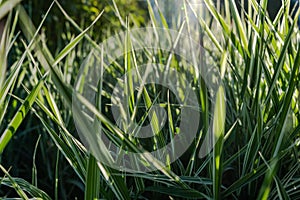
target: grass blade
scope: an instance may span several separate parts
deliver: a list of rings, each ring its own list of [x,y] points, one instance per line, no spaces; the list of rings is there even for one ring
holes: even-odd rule
[[[24,102],[20,107],[18,111],[13,118],[4,132],[1,136],[0,141],[0,153],[1,155],[3,151],[10,140],[17,130],[24,119],[26,115],[32,106],[34,102],[44,83],[46,77],[45,75],[33,89],[32,91],[27,97]]]
[[[97,161],[95,157],[94,156],[90,154],[89,156],[87,168],[87,172],[85,184],[86,184],[85,189],[85,199],[88,200],[93,199],[97,199],[99,198],[100,184],[100,173],[99,169],[97,165]]]
[[[21,188],[11,176],[9,174],[7,170],[6,172],[6,170],[0,163],[0,168],[8,178],[14,188],[20,197],[24,200],[29,200],[29,199],[25,193]]]

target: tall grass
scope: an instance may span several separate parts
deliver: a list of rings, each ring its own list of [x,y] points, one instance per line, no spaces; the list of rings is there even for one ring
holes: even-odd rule
[[[77,113],[72,113],[72,94],[80,66],[86,57],[90,56],[91,48],[100,53],[100,59],[104,53],[93,37],[98,32],[91,28],[101,17],[105,17],[105,11],[101,12],[92,23],[85,26],[80,25],[70,17],[58,1],[53,1],[37,29],[21,4],[17,5],[19,1],[0,1],[0,19],[8,13],[6,23],[0,45],[0,71],[5,73],[0,79],[0,140],[1,170],[4,176],[0,178],[0,191],[3,198],[16,197],[22,198],[61,199],[79,198],[92,199],[300,199],[299,147],[300,143],[299,108],[299,69],[300,65],[299,32],[297,25],[298,11],[294,19],[289,16],[289,6],[282,6],[273,22],[266,12],[267,0],[249,1],[246,13],[238,11],[234,0],[224,1],[225,12],[222,16],[210,0],[203,0],[206,7],[206,15],[201,15],[189,1],[185,0],[182,4],[182,18],[173,21],[180,32],[187,30],[191,35],[195,34],[204,48],[200,55],[195,52],[190,53],[201,57],[202,65],[213,66],[218,69],[222,83],[214,96],[205,81],[191,65],[172,53],[161,50],[155,53],[146,49],[142,52],[130,51],[121,58],[117,59],[109,66],[102,66],[106,71],[107,78],[96,89],[100,104],[93,106],[83,98],[78,97],[101,124],[100,129],[116,144],[125,149],[135,152],[151,151],[167,144],[172,136],[180,133],[180,107],[175,97],[164,88],[154,84],[145,86],[137,95],[130,96],[127,105],[136,121],[142,124],[151,114],[151,107],[157,102],[165,108],[167,115],[167,125],[152,139],[145,143],[124,133],[113,119],[110,106],[113,88],[118,78],[147,60],[155,59],[157,63],[173,68],[191,80],[199,105],[201,122],[195,139],[183,156],[171,164],[167,161],[163,164],[150,156],[142,158],[146,166],[150,160],[155,168],[152,172],[130,173],[114,169],[98,161],[97,156],[92,154],[78,137],[73,120]],[[53,7],[58,8],[65,18],[67,24],[73,26],[74,30],[64,33],[68,36],[65,47],[53,54],[47,46],[47,42],[41,30]],[[159,8],[156,15],[152,4],[148,0],[149,24],[159,33],[158,26],[169,29],[171,25]],[[213,150],[206,156],[199,156],[199,152],[205,144],[205,138],[212,128],[218,139]],[[121,25],[120,29],[128,32],[136,26],[121,17],[118,2],[112,1],[112,6]],[[130,39],[117,41],[131,51],[132,47]],[[10,166],[14,156],[26,163],[20,165]],[[148,122],[153,130],[159,130],[158,119]],[[25,153],[29,160],[20,157],[25,149],[33,149]],[[33,138],[32,147],[27,146],[28,138]],[[25,165],[25,172],[31,175],[25,176],[21,169]],[[130,85],[129,79],[128,93],[134,92]],[[192,19],[196,28],[191,26]],[[172,46],[180,45],[174,42]],[[82,123],[83,128],[87,125]]]

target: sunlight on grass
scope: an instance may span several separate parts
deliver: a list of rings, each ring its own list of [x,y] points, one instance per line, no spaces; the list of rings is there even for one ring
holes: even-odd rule
[[[45,199],[253,199],[300,199],[299,147],[300,133],[300,90],[299,71],[300,61],[299,8],[294,1],[284,0],[283,5],[273,12],[267,0],[249,1],[245,4],[240,4],[233,0],[223,1],[202,0],[201,5],[195,6],[195,1],[150,0],[138,1],[113,0],[106,2],[77,0],[67,6],[65,1],[41,1],[38,6],[36,1],[0,0],[0,18],[3,22],[0,44],[0,155],[0,198]],[[88,136],[82,138],[82,132]]]

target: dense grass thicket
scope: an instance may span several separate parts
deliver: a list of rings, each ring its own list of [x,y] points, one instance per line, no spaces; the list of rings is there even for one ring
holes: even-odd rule
[[[290,6],[291,0],[283,0],[280,8],[270,17],[268,0],[250,1],[246,4],[237,5],[235,0],[216,2],[210,0],[196,1],[160,1],[110,0],[74,1],[0,0],[0,197],[4,199],[14,198],[31,199],[221,199],[300,199],[300,53],[300,36],[298,24],[299,12],[298,6]],[[151,154],[138,160],[133,164],[144,164],[145,168],[152,168],[149,172],[140,171],[130,172],[116,169],[99,161],[99,156],[87,146],[79,132],[92,132],[85,123],[74,123],[82,116],[74,111],[74,100],[80,101],[80,105],[88,110],[85,114],[90,117],[90,122],[101,124],[94,129],[104,134],[120,149],[136,153],[151,151],[162,148],[184,131],[179,125],[186,120],[182,114],[188,100],[185,91],[181,86],[186,86],[187,79],[198,103],[192,108],[199,112],[199,119],[189,123],[197,124],[195,136],[182,156],[172,162],[168,159],[173,156],[168,154],[163,162],[158,161]],[[153,63],[175,71],[177,83],[172,85],[173,91],[160,84],[140,84],[137,89],[132,87],[134,81],[143,82],[143,76],[129,77],[124,84],[124,92],[131,94],[124,105],[120,106],[120,122],[113,115],[113,89],[123,75],[132,70],[140,71],[139,65]],[[135,45],[147,43],[146,38],[129,37],[132,30],[149,26],[154,33],[153,38],[169,38],[170,50],[145,48],[136,49]],[[123,110],[128,110],[132,121],[140,125],[148,125],[156,134],[151,138],[146,139],[134,137],[135,130],[128,128],[132,124],[122,118]],[[80,71],[81,65],[92,66],[96,61],[99,70],[104,72],[104,79],[100,79],[96,85],[90,85],[86,75],[92,71]],[[113,51],[107,53],[100,44],[113,35],[115,44],[125,51],[116,59]],[[205,137],[212,132],[217,140],[212,150],[201,157],[202,147],[207,145]],[[157,104],[165,110],[166,121],[161,129],[159,118],[150,110]],[[186,53],[193,62],[175,53],[196,44],[202,47]],[[81,96],[89,89],[96,94],[95,107]],[[154,67],[157,74],[164,73],[165,69]],[[181,34],[189,36],[184,40],[180,40]]]

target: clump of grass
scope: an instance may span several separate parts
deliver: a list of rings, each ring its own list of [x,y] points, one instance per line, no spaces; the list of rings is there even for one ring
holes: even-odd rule
[[[53,1],[37,30],[23,7],[19,4],[8,16],[0,46],[0,71],[6,71],[6,75],[0,78],[0,119],[1,128],[0,149],[2,159],[6,161],[16,142],[13,138],[22,135],[30,138],[31,127],[22,126],[25,122],[36,125],[34,133],[41,136],[33,146],[32,161],[33,167],[26,162],[28,173],[32,173],[28,182],[28,177],[14,177],[2,165],[8,168],[4,162],[0,166],[5,175],[0,180],[1,185],[15,188],[15,195],[22,198],[65,199],[76,196],[87,199],[103,198],[108,199],[240,199],[300,199],[299,191],[295,188],[299,187],[299,130],[299,68],[300,64],[299,33],[297,26],[298,11],[294,19],[289,16],[289,6],[283,6],[273,22],[266,13],[267,0],[248,2],[248,12],[241,17],[233,0],[225,1],[225,14],[221,15],[211,1],[204,0],[208,15],[201,15],[189,1],[182,1],[182,18],[178,17],[176,22],[180,33],[186,30],[188,34],[199,38],[199,42],[205,50],[192,52],[193,56],[201,56],[200,62],[192,65],[175,54],[161,50],[157,52],[148,51],[142,52],[130,51],[106,67],[106,82],[100,82],[97,90],[101,104],[94,107],[82,98],[82,102],[101,123],[101,130],[111,137],[117,145],[135,152],[145,151],[140,144],[149,151],[167,144],[174,135],[180,133],[180,105],[176,105],[175,97],[161,86],[153,84],[143,88],[140,94],[129,96],[128,107],[138,123],[144,123],[150,114],[149,109],[157,102],[163,103],[167,114],[167,126],[149,143],[128,136],[119,129],[111,114],[110,108],[112,88],[118,77],[147,60],[152,59],[163,65],[170,66],[190,80],[199,103],[201,123],[194,141],[185,154],[173,163],[166,162],[166,167],[159,167],[161,163],[157,162],[151,156],[144,158],[155,162],[156,170],[148,173],[127,173],[119,171],[99,162],[79,140],[73,121],[76,114],[71,112],[73,87],[79,72],[78,67],[93,48],[101,54],[102,50],[88,33],[95,34],[90,29],[106,12],[100,13],[93,23],[83,28],[70,18],[58,1]],[[57,6],[70,24],[79,32],[65,33],[70,36],[68,44],[55,55],[50,52],[45,41],[39,31],[43,26],[44,21],[51,12],[52,6]],[[205,80],[193,66],[213,66],[218,69],[222,83],[214,95]],[[152,4],[148,0],[148,10],[150,17],[150,26],[157,30],[156,25],[166,29],[171,25],[159,8],[157,17]],[[219,138],[212,152],[204,157],[199,157],[199,153],[211,128]],[[129,31],[133,28],[121,17],[117,2],[111,1],[121,25],[120,29]],[[8,68],[6,59],[14,44],[19,51],[14,51],[16,58]],[[132,49],[130,40],[120,40],[120,45]],[[154,130],[159,129],[158,120],[148,122]],[[36,154],[44,155],[40,158],[44,163],[36,161]],[[72,196],[75,187],[81,191]],[[46,174],[47,179],[39,176],[40,172]],[[12,196],[9,192],[2,195],[6,197]],[[4,8],[4,3],[0,2],[0,10]],[[42,191],[41,185],[46,189],[48,194]],[[46,166],[47,170],[43,171],[40,166]],[[64,188],[64,183],[73,186]],[[181,45],[174,42],[174,48]],[[50,155],[47,151],[56,153]]]

